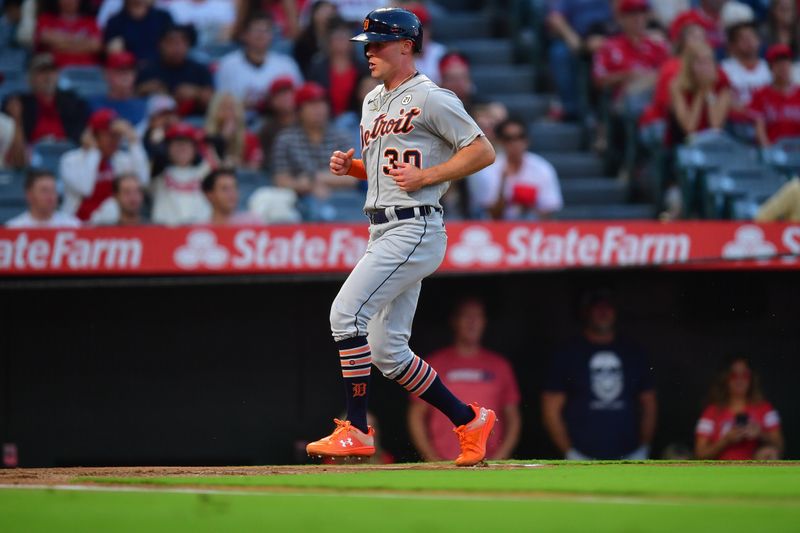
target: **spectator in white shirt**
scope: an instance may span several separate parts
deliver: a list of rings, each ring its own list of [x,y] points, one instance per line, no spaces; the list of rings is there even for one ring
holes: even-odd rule
[[[216,74],[216,90],[223,92],[230,92],[246,105],[246,109],[258,109],[263,105],[269,87],[275,78],[289,76],[297,86],[303,81],[300,71],[293,58],[270,50],[273,34],[273,22],[267,14],[260,13],[255,15],[249,20],[241,37],[243,47],[226,55],[220,60]]]
[[[212,209],[208,223],[216,225],[233,225],[262,224],[261,220],[255,215],[246,211],[237,211],[239,203],[239,192],[235,169],[231,168],[219,168],[209,173],[202,181],[202,189]]]
[[[230,41],[236,16],[236,8],[234,0],[171,0],[163,6],[172,16],[174,21],[178,24],[184,25],[188,24],[193,26],[196,30],[198,35],[198,45],[202,46],[214,43],[224,43]]]
[[[129,173],[115,177],[113,181],[113,196],[106,200],[93,214],[91,218],[91,224],[98,225],[135,226],[143,224],[142,209],[144,202],[144,191],[141,183],[137,175]]]
[[[65,190],[64,211],[75,215],[79,220],[88,221],[95,210],[108,198],[112,195],[113,176],[129,172],[138,175],[143,186],[149,182],[150,175],[149,162],[144,148],[135,129],[126,121],[119,118],[114,110],[102,107],[91,115],[88,126],[81,139],[82,147],[67,152],[62,156],[59,165],[59,173],[64,182]],[[122,149],[122,140],[127,141],[127,150]]]
[[[433,32],[430,13],[426,7],[420,3],[417,3],[405,6],[419,18],[423,28],[423,41],[421,53],[416,57],[415,64],[418,70],[432,80],[434,83],[439,84],[441,80],[441,74],[439,68],[439,63],[447,51],[446,46],[433,40]]]
[[[748,106],[754,92],[758,89],[767,85],[771,82],[771,73],[766,61],[759,57],[760,39],[754,23],[750,22],[743,22],[731,26],[727,31],[729,57],[721,62],[721,67],[729,79],[734,95],[734,108],[741,109]]]
[[[27,174],[24,186],[28,210],[6,222],[6,228],[53,228],[57,227],[76,228],[81,226],[81,222],[72,215],[57,211],[58,203],[58,196],[55,176],[49,171],[32,170]]]
[[[497,125],[496,134],[503,149],[493,164],[470,178],[469,184],[473,203],[482,216],[494,219],[504,219],[508,220],[534,218],[547,218],[563,207],[563,201],[557,175],[553,166],[542,157],[527,151],[528,141],[525,123],[515,118],[509,118]]]

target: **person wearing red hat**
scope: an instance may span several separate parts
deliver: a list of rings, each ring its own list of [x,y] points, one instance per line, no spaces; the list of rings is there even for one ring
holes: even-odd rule
[[[276,138],[271,159],[274,181],[276,185],[294,190],[299,196],[309,218],[316,219],[322,217],[319,202],[329,196],[331,189],[338,188],[355,188],[355,182],[347,176],[337,176],[331,173],[329,167],[330,154],[339,146],[345,145],[349,140],[347,136],[330,125],[329,114],[329,106],[325,89],[316,83],[306,82],[295,93],[295,101],[298,112],[298,124],[282,131]]]
[[[263,157],[263,168],[270,168],[272,164],[271,159],[275,140],[280,132],[297,123],[297,115],[294,95],[295,85],[291,77],[281,77],[274,80],[270,86],[264,106],[264,112],[262,126],[259,134]]]
[[[135,125],[139,124],[146,116],[147,100],[136,95],[135,84],[137,72],[137,59],[129,52],[121,51],[108,54],[105,63],[104,75],[108,89],[106,94],[93,96],[88,99],[88,103],[93,111],[103,108],[110,108],[116,111],[120,117]]]
[[[669,51],[663,43],[650,37],[646,34],[649,5],[646,0],[620,0],[617,6],[617,17],[622,33],[607,40],[595,55],[593,63],[593,78],[600,87],[612,90],[617,98],[627,93],[643,93],[653,88],[659,67],[669,58]]]
[[[81,0],[58,0],[54,2],[44,2],[40,5],[45,6],[45,11],[38,15],[35,34],[36,48],[42,52],[51,52],[58,67],[77,65],[95,65],[99,63],[98,55],[102,48],[101,32],[93,17],[87,14],[86,9],[88,2]]]
[[[706,38],[710,46],[714,49],[716,53],[723,53],[725,45],[725,35],[721,16],[722,8],[728,0],[699,0],[697,7],[683,12],[677,16],[674,22],[682,24],[690,22],[701,26],[706,31]]]
[[[769,48],[766,55],[772,73],[773,83],[754,93],[750,108],[756,114],[756,130],[759,144],[766,147],[784,137],[795,137],[800,136],[800,86],[792,80],[792,55],[791,50],[787,45],[779,44]]]
[[[135,173],[144,185],[148,183],[150,176],[149,161],[136,131],[126,120],[120,119],[114,109],[102,108],[91,115],[87,129],[84,133],[81,147],[67,152],[62,157],[59,164],[59,174],[64,181],[65,189],[64,210],[85,221],[89,220],[93,212],[112,195],[113,177],[123,173]],[[127,143],[127,150],[123,150],[121,145],[123,140]]]
[[[431,22],[431,16],[426,6],[422,3],[418,2],[413,2],[404,7],[417,16],[425,29],[423,36],[422,52],[417,56],[415,64],[418,70],[438,85],[441,81],[441,73],[439,69],[439,64],[441,60],[447,52],[446,46],[434,40],[433,24]]]
[[[153,179],[153,202],[152,219],[154,223],[169,225],[195,224],[207,221],[211,213],[211,208],[201,189],[202,179],[218,164],[212,152],[204,143],[197,142],[204,138],[204,133],[185,123],[177,123],[166,129],[165,136],[167,163],[162,172]]]

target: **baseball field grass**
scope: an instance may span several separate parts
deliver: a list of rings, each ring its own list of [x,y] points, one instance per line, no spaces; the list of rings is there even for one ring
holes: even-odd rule
[[[800,532],[800,463],[575,463],[527,461],[498,463],[479,468],[457,469],[444,465],[245,467],[234,469],[72,469],[51,474],[36,471],[13,478],[0,476],[0,532],[77,531],[139,532],[272,531],[489,531],[669,532],[684,531],[721,532]]]

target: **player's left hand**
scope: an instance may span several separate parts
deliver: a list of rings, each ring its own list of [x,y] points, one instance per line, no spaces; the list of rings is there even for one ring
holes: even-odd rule
[[[409,163],[401,162],[395,163],[395,168],[391,169],[389,173],[397,184],[400,189],[406,192],[412,192],[418,190],[426,185],[423,170]]]

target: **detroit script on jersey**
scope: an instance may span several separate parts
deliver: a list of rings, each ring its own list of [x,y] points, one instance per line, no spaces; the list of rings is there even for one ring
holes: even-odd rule
[[[388,172],[400,162],[410,163],[420,168],[428,168],[442,163],[483,134],[475,122],[466,112],[460,100],[450,91],[440,88],[424,75],[418,74],[389,92],[381,84],[368,94],[363,102],[360,129],[362,156],[368,176],[368,189],[365,209],[378,209],[392,206],[405,207],[428,205],[440,207],[439,200],[449,185],[444,183],[426,187],[410,193],[402,191]]]

